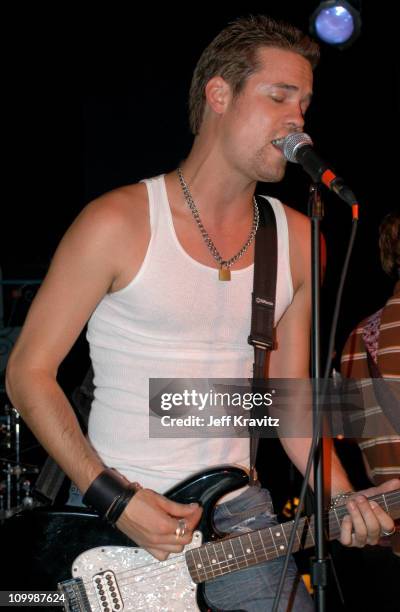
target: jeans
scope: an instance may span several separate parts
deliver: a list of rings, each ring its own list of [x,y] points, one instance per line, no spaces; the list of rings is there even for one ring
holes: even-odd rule
[[[238,571],[227,574],[206,583],[205,592],[210,605],[221,610],[245,610],[249,612],[267,612],[271,610],[278,585],[284,557],[281,557]],[[226,533],[237,534],[272,526],[278,524],[274,514],[270,495],[267,490],[255,486],[250,488],[232,500],[217,506],[214,515],[215,526],[221,531]],[[306,612],[315,610],[313,603],[298,572],[293,558],[291,558],[289,564],[278,612]]]

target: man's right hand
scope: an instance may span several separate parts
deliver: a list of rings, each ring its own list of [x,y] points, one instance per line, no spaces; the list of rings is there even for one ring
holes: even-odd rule
[[[139,545],[144,548],[160,561],[166,560],[169,554],[182,552],[184,546],[191,542],[194,530],[200,519],[203,509],[197,504],[182,504],[169,500],[165,497],[149,489],[141,489],[134,496],[116,523],[117,528]],[[184,519],[185,531],[184,535],[180,536],[176,534],[179,524],[179,519]]]

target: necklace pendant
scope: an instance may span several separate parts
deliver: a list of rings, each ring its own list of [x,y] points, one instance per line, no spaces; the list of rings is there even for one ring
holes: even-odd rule
[[[230,281],[231,279],[231,273],[230,268],[221,265],[219,269],[219,281]]]
[[[251,232],[246,242],[238,252],[234,256],[227,260],[223,261],[221,256],[207,232],[200,218],[199,212],[194,202],[188,186],[185,181],[180,166],[177,170],[179,180],[183,193],[184,198],[193,216],[195,222],[202,235],[205,244],[213,257],[219,264],[219,281],[230,281],[231,277],[230,264],[231,266],[247,252],[256,235],[259,223],[259,210],[255,196],[253,196],[253,220]]]

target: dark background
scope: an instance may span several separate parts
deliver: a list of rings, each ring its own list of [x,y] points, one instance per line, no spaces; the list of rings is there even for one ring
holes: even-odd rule
[[[187,119],[187,94],[194,66],[203,48],[228,21],[240,15],[262,12],[286,19],[306,30],[317,1],[239,2],[232,11],[214,6],[143,8],[109,8],[87,15],[25,14],[16,27],[9,53],[9,78],[4,119],[7,194],[1,217],[0,263],[4,278],[42,278],[57,244],[70,222],[89,200],[109,189],[172,169],[187,154],[192,142]],[[345,291],[337,339],[338,351],[351,328],[367,314],[379,307],[391,291],[391,283],[380,270],[377,246],[378,225],[384,214],[398,204],[396,181],[396,155],[391,151],[399,121],[399,89],[396,40],[392,33],[393,18],[391,4],[363,0],[362,7],[362,35],[347,51],[322,45],[322,62],[315,75],[315,97],[304,128],[311,134],[318,150],[355,191],[361,206],[359,233]],[[325,190],[326,217],[323,224],[328,250],[328,264],[324,289],[323,330],[326,334],[350,227],[350,209],[336,197]],[[284,181],[277,185],[260,185],[259,190],[276,196],[302,212],[306,212],[309,179],[300,168],[290,163]],[[25,310],[19,305],[18,312],[11,325],[20,325]],[[5,292],[6,323],[10,322],[9,295]]]
[[[236,16],[263,13],[289,21],[305,30],[317,1],[267,1],[261,2],[238,2],[230,9],[216,3],[149,6],[95,5],[87,13],[26,7],[7,21],[8,34],[4,121],[4,197],[1,216],[0,265],[4,279],[16,281],[14,285],[3,285],[4,323],[12,327],[21,325],[36,288],[17,281],[42,279],[59,240],[70,223],[88,201],[107,190],[170,170],[188,153],[192,142],[187,119],[187,96],[193,69],[201,52],[223,26]],[[360,202],[359,232],[344,293],[336,344],[338,354],[353,325],[385,303],[393,285],[380,269],[377,244],[379,222],[386,213],[399,205],[395,145],[399,122],[398,45],[394,31],[394,3],[362,1],[362,34],[351,47],[343,51],[323,45],[321,63],[315,74],[315,97],[307,118],[305,130],[310,133],[319,152],[329,160],[354,191]],[[324,190],[325,214],[323,229],[327,244],[328,262],[323,292],[322,333],[325,348],[339,276],[351,225],[351,213],[348,206]],[[277,185],[260,185],[259,190],[278,197],[301,212],[306,212],[309,180],[300,168],[290,163],[284,181]],[[61,369],[60,378],[68,393],[80,383],[88,366],[87,349],[83,334]],[[280,505],[285,500],[288,480],[298,486],[283,454],[263,448],[265,459],[273,452],[275,469],[268,477]],[[365,482],[356,448],[343,449],[343,457],[357,486]]]

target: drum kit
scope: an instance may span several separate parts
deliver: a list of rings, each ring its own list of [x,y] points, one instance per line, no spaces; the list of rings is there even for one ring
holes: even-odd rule
[[[9,402],[5,387],[5,370],[10,352],[16,341],[27,311],[40,284],[42,279],[3,279],[0,265],[0,525],[5,520],[25,510],[31,509],[38,505],[32,494],[40,469],[35,465],[26,461],[32,458],[34,462],[38,457],[38,450],[40,446],[20,417],[19,413]]]
[[[39,468],[35,465],[21,462],[21,456],[28,450],[21,445],[22,440],[21,433],[23,429],[18,411],[9,404],[5,404],[0,410],[0,523],[24,510],[31,509],[35,504],[32,494],[32,489],[36,476],[39,472]]]

